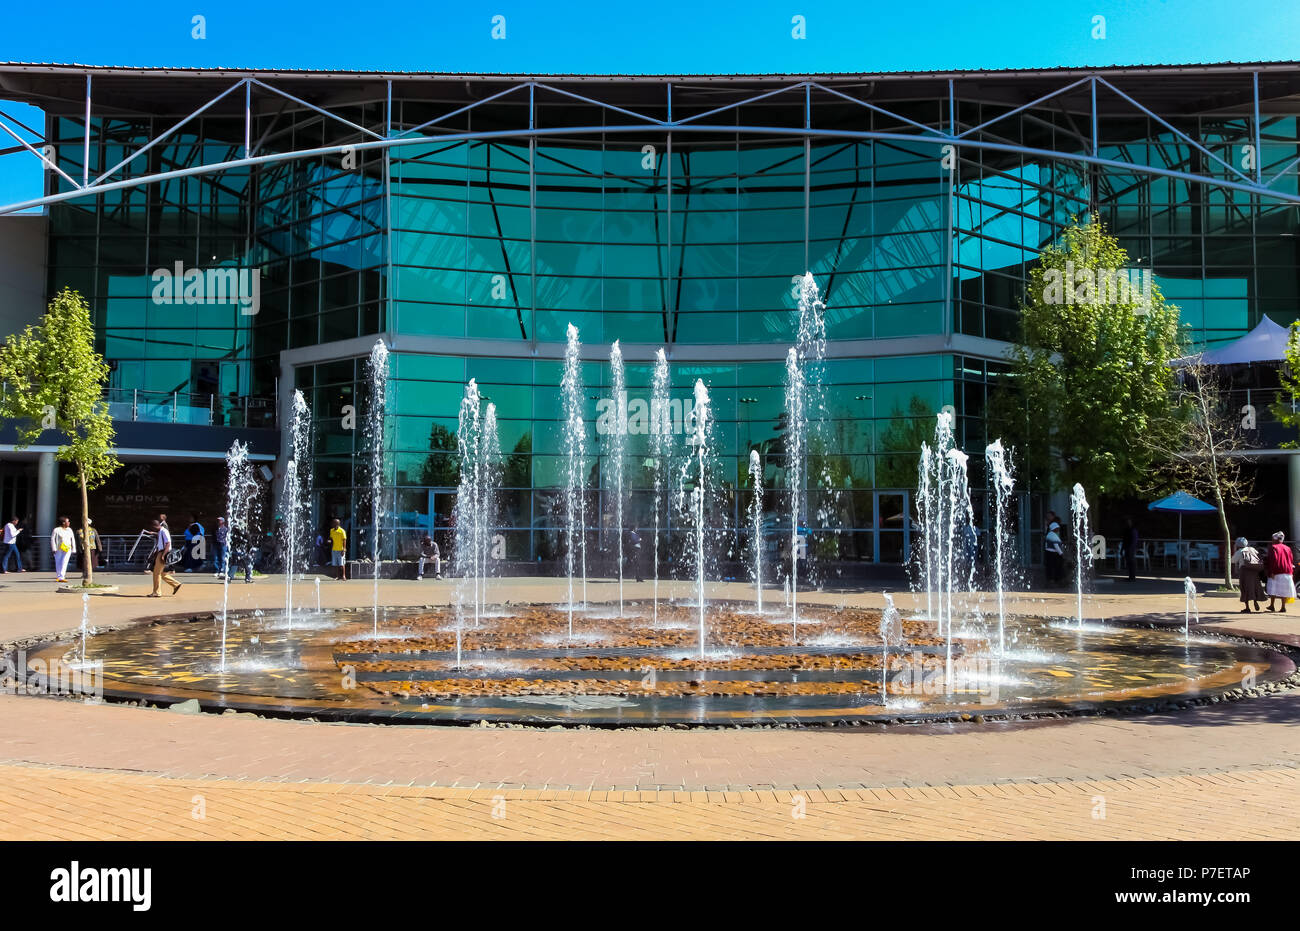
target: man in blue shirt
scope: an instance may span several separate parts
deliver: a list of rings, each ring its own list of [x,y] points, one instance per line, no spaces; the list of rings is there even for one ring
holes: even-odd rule
[[[193,572],[195,568],[202,568],[206,557],[205,544],[205,531],[196,514],[191,514],[191,524],[186,527],[185,534],[186,545],[183,555],[183,562],[185,566],[185,572]]]

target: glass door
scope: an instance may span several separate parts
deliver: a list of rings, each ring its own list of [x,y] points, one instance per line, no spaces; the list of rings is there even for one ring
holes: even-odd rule
[[[875,530],[874,559],[875,563],[906,564],[910,556],[910,540],[912,529],[910,510],[910,493],[906,491],[876,491],[874,495]]]

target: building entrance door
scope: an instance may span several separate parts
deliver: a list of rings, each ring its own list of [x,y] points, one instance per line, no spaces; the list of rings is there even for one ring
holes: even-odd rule
[[[874,533],[874,562],[879,563],[905,564],[909,561],[912,529],[910,510],[910,491],[876,491],[874,495],[875,528]]]

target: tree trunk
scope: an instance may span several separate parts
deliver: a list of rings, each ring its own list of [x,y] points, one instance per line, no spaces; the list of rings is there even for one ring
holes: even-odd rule
[[[81,498],[82,520],[82,582],[83,586],[93,585],[94,555],[91,545],[91,533],[90,520],[88,512],[88,494],[84,469],[79,465],[79,483]]]
[[[1222,493],[1216,484],[1215,492],[1216,502],[1219,509],[1219,518],[1225,546],[1223,550],[1224,556],[1224,583],[1227,588],[1235,590],[1236,587],[1233,580],[1231,563],[1232,547],[1231,532],[1226,517]]]

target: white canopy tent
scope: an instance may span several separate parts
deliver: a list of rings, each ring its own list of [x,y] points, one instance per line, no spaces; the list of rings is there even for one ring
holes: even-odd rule
[[[1232,365],[1259,362],[1285,362],[1285,352],[1289,336],[1289,329],[1264,316],[1256,327],[1245,335],[1220,347],[1174,360],[1173,365],[1178,366],[1200,362],[1211,365]]]

